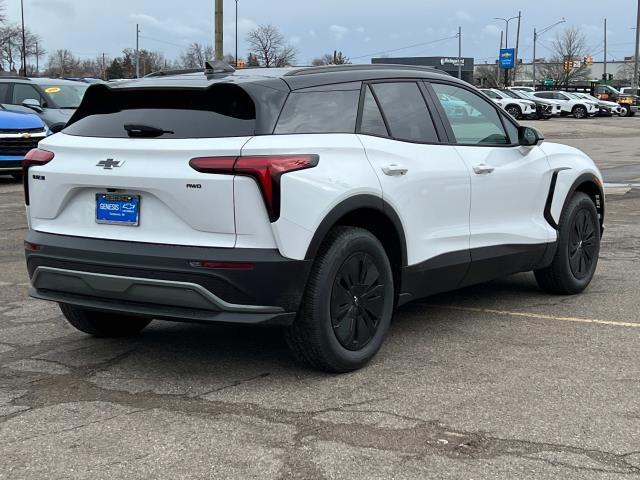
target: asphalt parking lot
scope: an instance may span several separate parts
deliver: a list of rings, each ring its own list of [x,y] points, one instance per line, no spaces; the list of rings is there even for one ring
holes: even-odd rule
[[[278,331],[155,322],[139,337],[125,340],[95,340],[68,327],[55,305],[28,299],[22,244],[25,231],[21,184],[0,176],[0,479],[298,478],[428,479],[604,479],[640,477],[640,117],[583,120],[563,119],[529,123],[542,130],[547,139],[580,147],[595,158],[608,184],[606,228],[598,272],[587,293],[572,297],[554,297],[541,293],[529,273],[412,303],[398,312],[385,345],[369,367],[351,374],[333,376],[306,371],[293,364]]]

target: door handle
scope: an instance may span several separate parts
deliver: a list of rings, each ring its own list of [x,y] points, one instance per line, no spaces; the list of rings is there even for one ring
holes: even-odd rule
[[[473,169],[476,174],[480,175],[484,175],[492,173],[495,169],[496,168],[485,164],[479,164],[481,165],[474,166]]]
[[[392,176],[401,176],[405,175],[408,171],[408,169],[395,164],[392,164],[381,168],[383,169],[382,170],[385,175]]]

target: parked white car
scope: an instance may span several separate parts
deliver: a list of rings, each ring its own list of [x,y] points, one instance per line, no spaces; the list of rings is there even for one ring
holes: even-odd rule
[[[535,102],[518,98],[515,98],[504,93],[496,89],[481,89],[481,91],[494,101],[498,105],[502,107],[509,114],[516,119],[528,118],[536,115],[536,106]]]
[[[568,92],[560,91],[543,91],[532,93],[535,97],[554,100],[561,104],[563,115],[571,115],[577,119],[581,119],[596,115],[599,111],[599,107],[597,102],[580,98]]]
[[[350,371],[364,366],[382,346],[396,306],[440,292],[476,284],[514,273],[533,271],[542,290],[558,294],[577,294],[589,286],[597,266],[605,209],[602,175],[585,153],[568,146],[545,142],[536,130],[519,124],[471,85],[434,70],[408,66],[362,65],[292,69],[250,69],[238,71],[220,64],[207,72],[142,79],[132,83],[93,85],[64,130],[41,141],[23,162],[28,229],[25,244],[32,297],[57,302],[70,325],[97,337],[136,335],[154,319],[280,326],[295,358],[313,368],[336,372]]]
[[[599,109],[599,115],[602,116],[620,115],[622,111],[622,107],[618,104],[614,102],[609,101],[601,100],[589,94],[580,92],[573,92],[573,95],[593,102],[597,102]]]

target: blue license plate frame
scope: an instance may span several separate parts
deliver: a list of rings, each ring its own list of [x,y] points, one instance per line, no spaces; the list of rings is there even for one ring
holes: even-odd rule
[[[140,213],[141,195],[136,195],[113,193],[96,193],[96,210],[95,217],[98,224],[129,226],[137,227],[140,223]]]

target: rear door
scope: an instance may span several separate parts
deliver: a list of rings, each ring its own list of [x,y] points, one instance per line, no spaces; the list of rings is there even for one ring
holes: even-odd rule
[[[381,183],[384,199],[396,212],[402,221],[406,236],[409,266],[423,272],[444,267],[449,275],[438,277],[433,275],[420,279],[424,286],[429,279],[434,286],[433,290],[425,289],[422,294],[456,287],[463,276],[469,261],[469,233],[470,177],[469,170],[453,148],[443,143],[426,101],[421,83],[412,81],[388,81],[368,84],[363,87],[359,125],[359,137]],[[456,108],[451,107],[452,115],[465,115]]]
[[[36,231],[76,236],[163,244],[234,247],[236,243],[234,204],[234,175],[201,173],[190,167],[190,160],[197,157],[236,157],[254,132],[255,112],[250,105],[240,105],[251,100],[238,89],[226,91],[216,104],[221,106],[219,112],[200,107],[197,95],[186,97],[182,106],[179,92],[155,92],[154,108],[126,108],[145,106],[141,97],[122,99],[124,109],[97,108],[110,113],[98,113],[81,118],[63,131],[41,142],[40,148],[55,153],[54,159],[48,164],[31,168],[29,178],[30,205],[29,210],[31,226]],[[127,209],[134,210],[138,217],[138,222],[130,222],[136,215],[119,215]],[[163,104],[162,95],[171,99]],[[154,96],[141,91],[141,95]]]

